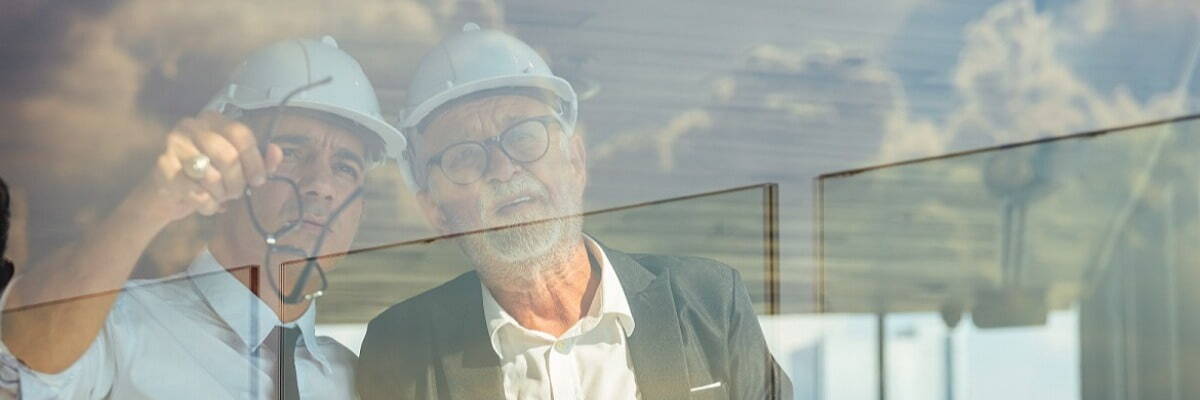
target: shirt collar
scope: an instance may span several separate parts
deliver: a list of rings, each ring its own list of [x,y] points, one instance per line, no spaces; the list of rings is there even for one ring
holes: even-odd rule
[[[239,336],[248,349],[255,350],[263,343],[274,327],[279,325],[300,327],[302,344],[318,362],[326,373],[330,372],[332,367],[317,344],[315,333],[315,301],[311,303],[305,313],[295,321],[288,323],[282,323],[272,310],[244,285],[233,277],[215,258],[206,247],[195,259],[188,268],[186,272],[199,294],[224,323]]]
[[[592,303],[589,309],[588,315],[600,318],[611,315],[621,327],[626,337],[632,335],[635,325],[628,301],[622,286],[608,258],[599,244],[591,238],[584,235],[584,240],[588,251],[600,265],[600,283]],[[520,327],[519,323],[506,311],[497,302],[485,285],[481,284],[484,314],[492,347],[498,356],[503,357],[501,350],[499,332],[504,327],[509,325]]]

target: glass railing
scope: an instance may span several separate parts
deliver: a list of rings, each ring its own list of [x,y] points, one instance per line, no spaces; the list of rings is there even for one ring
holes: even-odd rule
[[[864,169],[826,174],[819,179],[820,257],[824,285],[822,295],[826,312],[876,315],[878,359],[871,363],[886,379],[879,384],[899,393],[949,393],[972,398],[1096,398],[1113,391],[1149,394],[1185,393],[1188,382],[1180,378],[1192,339],[1187,335],[1189,277],[1200,265],[1191,244],[1198,222],[1197,185],[1200,181],[1200,119],[1183,119],[1043,140]],[[941,374],[936,385],[910,376],[912,368]],[[942,354],[914,366],[914,346]],[[1144,368],[1154,371],[1153,378],[1140,371]]]
[[[783,377],[751,377],[769,352],[799,399],[1200,399],[1197,308],[1199,294],[1197,133],[1200,109],[1200,9],[1197,1],[1005,0],[931,1],[655,1],[542,2],[495,0],[169,2],[122,0],[97,3],[16,1],[0,6],[0,88],[0,175],[11,187],[0,203],[10,205],[0,283],[13,271],[0,317],[0,398],[294,398],[277,365],[296,365],[303,398],[346,398],[361,394],[353,381],[399,384],[420,377],[431,386],[409,391],[393,388],[361,397],[519,398],[530,391],[554,398],[625,398],[602,388],[643,388],[642,398],[753,398]],[[533,267],[600,264],[553,239],[574,225],[616,254],[647,254],[648,271],[673,271],[684,283],[663,284],[671,296],[627,294],[641,314],[628,352],[615,345],[604,355],[629,357],[637,381],[552,394],[530,363],[467,357],[459,366],[485,366],[487,389],[438,378],[481,371],[359,367],[382,358],[430,368],[460,359],[444,334],[367,351],[369,324],[392,308],[479,271],[508,270],[510,311],[524,313],[511,294],[534,292]],[[285,360],[273,353],[298,342],[288,320],[318,332],[297,343],[326,349]],[[265,186],[245,185],[260,158],[283,165]],[[430,321],[408,318],[387,335],[420,334]],[[568,296],[570,313],[584,310],[598,286]],[[563,334],[527,315],[509,315],[539,327],[530,336]],[[448,296],[408,311],[461,306]],[[599,282],[586,274],[560,280],[558,287]],[[585,364],[574,379],[614,370]],[[482,312],[452,322],[483,324]],[[487,38],[454,42],[455,37],[486,33]]]
[[[778,305],[778,258],[776,216],[777,184],[761,184],[588,212],[583,215],[584,232],[605,246],[627,253],[647,253],[685,255],[712,259],[733,267],[740,274],[756,311],[761,314],[777,313]],[[318,322],[348,338],[361,338],[369,321],[388,307],[447,282],[472,269],[470,262],[464,258],[456,240],[483,232],[461,232],[449,235],[425,238],[352,250],[345,255],[335,255],[350,267],[337,269],[329,273],[330,286],[322,302]],[[505,227],[493,227],[485,231],[505,230]],[[352,345],[359,342],[345,340]]]

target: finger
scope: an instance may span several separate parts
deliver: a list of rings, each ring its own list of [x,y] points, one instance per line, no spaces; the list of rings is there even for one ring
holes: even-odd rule
[[[182,168],[180,161],[172,152],[168,150],[159,156],[156,162],[156,169],[153,175],[156,182],[156,187],[163,191],[169,187],[175,176],[179,174]]]
[[[225,200],[229,195],[223,183],[224,179],[222,173],[215,168],[210,167],[206,172],[206,174],[199,184],[213,197],[214,201],[220,202]]]
[[[172,132],[191,137],[195,133],[210,130],[208,122],[202,119],[196,118],[184,118],[179,121]]]
[[[191,193],[189,196],[189,200],[195,205],[197,212],[205,216],[210,216],[219,211],[220,205],[212,196],[208,191],[197,191]]]
[[[189,138],[179,134],[173,133],[168,135],[168,151],[176,157],[182,168],[186,168],[190,161],[203,154]],[[199,179],[193,179],[180,171],[172,179],[184,179],[191,180],[197,183],[207,191],[216,199],[223,199],[225,195],[225,190],[221,182],[221,177],[217,169],[210,166],[207,170],[205,176]]]
[[[182,194],[188,193],[192,190],[203,190],[191,179],[183,175],[182,170],[182,165],[173,152],[167,151],[158,158],[156,165],[156,169],[153,175],[156,182],[157,193],[161,196],[166,196],[176,199],[180,199],[184,197]]]
[[[266,148],[265,163],[268,174],[274,174],[282,162],[283,157],[281,148],[275,144],[268,144]]]
[[[226,118],[218,114],[209,112],[201,115],[214,127],[216,132],[220,134],[237,149],[242,166],[243,173],[247,181],[256,186],[265,182],[267,173],[263,158],[258,145],[257,139],[251,129],[240,122]]]
[[[219,173],[221,180],[219,184],[223,185],[225,194],[232,197],[238,197],[245,190],[246,182],[240,159],[241,154],[224,136],[210,131],[196,133],[195,141],[202,151],[211,159],[212,165]],[[228,200],[228,198],[220,197],[218,201]]]
[[[167,151],[162,154],[157,161],[157,178],[162,184],[158,186],[163,190],[170,193],[175,193],[173,197],[184,198],[183,194],[207,192],[196,180],[186,176],[183,171],[183,166],[177,153],[170,145]]]

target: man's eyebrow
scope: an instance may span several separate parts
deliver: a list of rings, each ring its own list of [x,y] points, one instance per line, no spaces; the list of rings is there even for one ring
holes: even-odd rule
[[[350,161],[356,163],[359,169],[361,170],[365,169],[365,162],[363,158],[358,154],[346,148],[342,147],[335,152],[334,157],[338,159],[345,159]]]
[[[501,117],[498,122],[502,130],[517,122],[524,119],[528,118],[528,115],[509,113]]]
[[[309,136],[293,134],[281,134],[272,138],[269,142],[279,144],[306,145],[312,142]],[[345,159],[355,163],[360,170],[365,169],[366,163],[362,156],[344,147],[340,147],[335,153],[334,158]]]
[[[546,110],[539,110],[527,113],[526,112],[506,113],[506,115],[500,116],[496,121],[503,127],[508,127],[515,123],[525,120],[555,115],[554,111],[548,105]]]
[[[513,127],[516,124],[524,121],[546,117],[554,115],[551,113],[544,114],[511,114],[501,117],[495,121],[499,122],[500,132],[495,132],[498,134],[502,133],[506,130]]]

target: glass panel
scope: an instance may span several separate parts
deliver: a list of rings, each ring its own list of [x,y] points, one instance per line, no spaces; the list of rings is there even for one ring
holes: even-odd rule
[[[734,267],[740,274],[756,309],[761,313],[779,306],[770,304],[769,292],[775,290],[769,277],[777,256],[768,245],[773,234],[770,209],[774,203],[775,185],[768,184],[727,190],[589,212],[585,216],[586,233],[608,246],[629,253],[662,252],[710,258]],[[354,266],[329,273],[330,295],[323,303],[319,323],[333,326],[339,336],[360,338],[369,321],[389,306],[433,288],[471,270],[470,264],[464,260],[456,241],[459,235],[421,239],[352,251],[341,260]],[[398,260],[405,268],[396,268]]]
[[[583,213],[582,229],[617,252],[649,253],[679,274],[714,272],[687,284],[664,284],[670,297],[626,296],[644,313],[629,339],[641,371],[617,370],[623,383],[553,394],[536,374],[506,356],[507,372],[487,392],[433,379],[439,396],[500,399],[503,388],[561,398],[629,398],[600,391],[612,387],[641,389],[642,398],[755,398],[784,376],[765,378],[768,349],[800,399],[971,398],[1200,399],[1198,337],[1200,264],[1195,126],[1200,107],[1200,3],[1193,0],[1123,1],[1094,0],[828,1],[600,0],[575,3],[523,0],[201,1],[112,0],[101,2],[8,1],[0,12],[0,127],[0,175],[9,185],[1,262],[0,397],[60,398],[83,392],[106,398],[294,398],[290,384],[259,391],[240,373],[256,351],[314,344],[328,353],[282,352],[255,380],[288,382],[291,364],[304,398],[396,398],[401,389],[361,394],[354,381],[401,385],[403,368],[357,368],[378,360],[458,360],[443,331],[400,352],[366,351],[364,325],[388,308],[491,265],[446,236]],[[513,278],[551,263],[583,274],[595,251],[565,263],[562,243],[519,235],[477,233],[463,236],[504,255]],[[561,298],[541,297],[562,319],[537,333],[555,336],[580,321],[597,282],[585,274],[546,287],[584,290]],[[492,138],[524,119],[547,123],[547,152],[511,160]],[[441,168],[424,169],[433,151],[463,141],[483,144],[473,167],[452,185]],[[149,304],[217,344],[192,346],[174,340],[134,306]],[[168,292],[195,267],[216,267],[231,285]],[[243,191],[258,159],[282,164],[266,186]],[[275,326],[258,329],[234,321],[252,311]],[[172,343],[196,358],[167,357],[150,349]],[[469,32],[491,35],[455,51],[450,43]],[[542,287],[526,281],[508,293],[532,294]],[[462,297],[448,296],[413,312],[434,310]],[[293,323],[333,338],[299,337]],[[432,325],[423,321],[395,325],[402,332]],[[589,360],[581,372],[614,371]],[[72,379],[40,376],[73,367]],[[475,307],[462,324],[484,324]],[[146,293],[159,293],[159,301],[134,303]],[[15,383],[37,382],[18,395]]]
[[[1148,193],[1179,180],[1178,173],[1159,172],[1177,162],[1187,164],[1195,156],[1191,134],[1197,130],[1197,121],[1185,121],[1062,139],[871,169],[826,175],[821,179],[822,259],[826,274],[826,303],[830,311],[880,310],[871,304],[884,304],[887,311],[937,309],[948,304],[970,308],[982,289],[1018,291],[1035,287],[1049,308],[1059,309],[1075,302],[1081,292],[1090,292],[1109,263],[1119,236],[1130,228],[1135,208],[1147,200]],[[854,277],[874,277],[870,280],[858,280]]]
[[[1189,273],[1196,264],[1178,258],[1181,237],[1196,224],[1196,174],[1200,120],[1189,119],[1086,134],[826,175],[820,179],[820,251],[825,285],[824,304],[831,313],[925,313],[925,327],[936,317],[949,327],[961,326],[953,342],[966,347],[951,370],[959,377],[946,383],[966,386],[953,393],[973,398],[1006,398],[1055,394],[1054,398],[1074,398],[1139,382],[1136,373],[1105,382],[1103,374],[1137,365],[1175,378],[1136,393],[1181,393],[1178,353],[1188,347],[1178,336],[1180,302],[1174,276]],[[906,375],[910,367],[888,363],[888,369],[901,374],[888,391],[902,397],[918,380]],[[890,348],[888,354],[912,362],[919,359]],[[888,319],[912,326],[912,318],[895,316]],[[1132,340],[1140,350],[1112,344]],[[888,334],[887,343],[911,341]],[[1083,378],[1083,387],[1054,383],[1076,381]],[[1013,381],[1042,383],[1013,387]],[[909,338],[921,329],[907,328]],[[1017,388],[1037,388],[1018,394]]]

